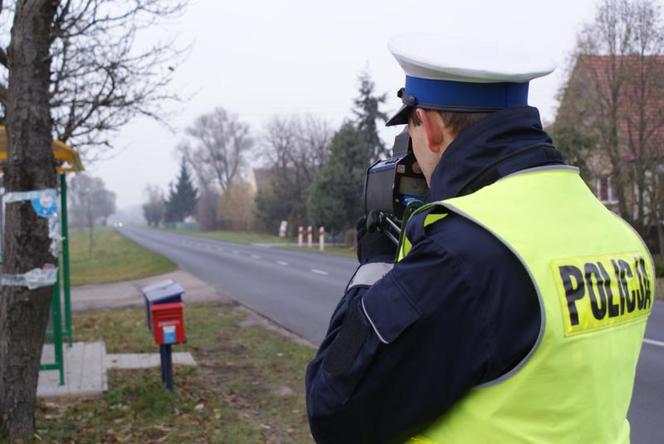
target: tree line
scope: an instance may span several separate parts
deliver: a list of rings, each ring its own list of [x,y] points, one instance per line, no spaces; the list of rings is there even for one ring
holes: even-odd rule
[[[166,193],[154,186],[147,186],[143,210],[146,221],[153,226],[193,219],[205,230],[224,228],[241,229],[258,229],[275,232],[281,221],[287,220],[292,235],[299,225],[324,225],[328,230],[339,232],[353,226],[362,213],[362,194],[365,173],[370,161],[388,155],[388,149],[380,137],[377,127],[388,118],[381,108],[386,100],[386,94],[379,94],[369,73],[365,71],[358,76],[358,92],[349,116],[336,131],[324,120],[313,115],[280,115],[272,117],[259,132],[254,132],[234,114],[221,107],[199,117],[186,129],[184,137],[176,149],[182,160],[178,175]],[[252,171],[249,167],[248,158],[253,155],[257,162]]]
[[[602,197],[606,204],[634,227],[648,243],[652,251],[664,255],[664,23],[660,2],[653,0],[603,0],[598,5],[595,17],[584,26],[578,35],[569,70],[569,78],[560,91],[560,105],[555,122],[550,129],[556,145],[566,156],[569,162],[580,167],[582,174],[592,189]]]

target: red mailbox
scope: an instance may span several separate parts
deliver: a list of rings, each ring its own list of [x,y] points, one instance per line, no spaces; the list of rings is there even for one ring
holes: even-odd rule
[[[184,343],[186,341],[185,336],[185,329],[183,311],[183,305],[180,301],[175,303],[155,304],[150,307],[152,324],[152,330],[155,341],[158,345],[167,345]]]

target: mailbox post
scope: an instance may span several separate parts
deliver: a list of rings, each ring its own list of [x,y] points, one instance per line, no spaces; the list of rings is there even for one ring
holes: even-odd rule
[[[186,343],[182,296],[185,290],[173,280],[165,280],[143,288],[146,306],[147,324],[153,335],[155,342],[160,348],[161,371],[162,381],[167,389],[173,390],[172,363],[172,354],[171,345]]]

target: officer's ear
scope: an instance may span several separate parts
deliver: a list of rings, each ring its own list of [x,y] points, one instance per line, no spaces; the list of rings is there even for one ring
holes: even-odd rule
[[[415,111],[415,115],[423,127],[427,141],[427,147],[433,152],[439,154],[451,142],[451,134],[439,112],[434,110],[428,110],[417,108]]]

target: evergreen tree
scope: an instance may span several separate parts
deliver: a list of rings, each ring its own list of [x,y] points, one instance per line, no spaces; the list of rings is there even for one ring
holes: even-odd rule
[[[330,157],[320,173],[313,182],[309,199],[308,207],[310,219],[316,224],[328,227],[332,230],[342,230],[354,226],[357,219],[362,215],[363,209],[362,197],[366,170],[369,163],[371,150],[364,133],[349,122],[345,122],[333,137],[330,146]]]
[[[289,220],[291,216],[291,205],[285,204],[280,196],[286,194],[273,185],[258,190],[255,197],[256,214],[262,229],[273,233],[277,232],[281,220]],[[304,225],[307,221],[301,221],[289,222],[291,228],[300,224]]]
[[[177,177],[175,186],[171,185],[169,191],[169,195],[166,202],[166,210],[165,219],[169,222],[181,222],[187,217],[193,214],[198,197],[198,190],[194,187],[190,173],[183,158],[181,161],[180,171]]]
[[[359,88],[358,95],[354,100],[355,108],[352,110],[355,117],[355,123],[358,129],[364,136],[371,149],[371,160],[387,157],[389,154],[388,148],[380,138],[377,129],[377,121],[387,122],[388,116],[380,108],[387,100],[386,94],[378,95],[375,92],[375,83],[371,78],[370,74],[366,70],[361,72],[358,78],[359,82]]]

